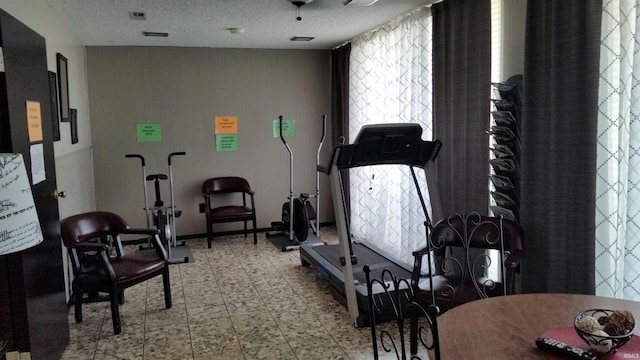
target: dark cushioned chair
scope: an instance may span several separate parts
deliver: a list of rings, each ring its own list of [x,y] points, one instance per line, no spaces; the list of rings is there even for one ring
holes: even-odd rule
[[[247,238],[247,222],[252,220],[253,230],[254,244],[257,244],[256,221],[256,217],[254,197],[254,192],[251,188],[247,180],[241,177],[228,176],[211,178],[205,181],[202,186],[202,193],[205,200],[205,213],[207,232],[208,247],[211,248],[211,242],[214,235],[212,225],[218,223],[235,222],[244,221],[244,234]],[[221,194],[231,195],[236,194],[240,194],[243,202],[239,205],[239,197],[236,199],[232,196],[223,201],[223,197],[218,197],[219,203],[214,202],[214,195],[223,195]],[[231,203],[233,200],[238,200],[238,204]]]
[[[157,229],[133,229],[119,216],[110,212],[96,211],[71,216],[61,221],[61,233],[62,239],[71,259],[74,277],[72,284],[72,301],[75,307],[75,322],[82,322],[82,303],[103,300],[110,300],[114,333],[118,334],[122,331],[118,305],[124,303],[124,290],[156,276],[163,276],[165,305],[168,310],[172,305],[167,254],[160,241]],[[131,234],[149,236],[156,251],[156,257],[124,254],[120,236],[123,234]],[[100,293],[107,293],[108,297],[101,296]]]

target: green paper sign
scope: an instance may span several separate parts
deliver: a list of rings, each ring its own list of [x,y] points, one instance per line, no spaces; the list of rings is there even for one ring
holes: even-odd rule
[[[221,152],[225,152],[238,151],[238,134],[218,134],[215,136],[216,140],[216,151]]]
[[[282,123],[283,127],[282,132],[283,137],[293,137],[295,134],[295,120],[284,120],[283,118]],[[280,131],[279,127],[280,123],[279,119],[273,121],[273,131],[274,137],[279,138],[280,136]]]
[[[146,123],[142,124],[136,124],[137,142],[158,142],[162,140],[162,133],[160,124],[151,124]]]

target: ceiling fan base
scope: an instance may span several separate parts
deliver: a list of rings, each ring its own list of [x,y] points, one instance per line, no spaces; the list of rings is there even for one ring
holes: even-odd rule
[[[292,4],[298,7],[298,8],[309,3],[313,1],[314,0],[289,0]]]

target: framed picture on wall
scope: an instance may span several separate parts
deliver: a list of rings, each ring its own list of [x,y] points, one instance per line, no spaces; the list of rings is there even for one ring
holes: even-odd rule
[[[70,119],[71,139],[71,143],[74,144],[78,143],[78,138],[77,117],[77,109],[70,109]]]
[[[49,71],[48,73],[49,83],[50,97],[51,115],[52,127],[53,141],[60,141],[60,131],[59,114],[58,101],[57,74],[53,72]]]
[[[60,121],[64,121],[66,122],[70,121],[70,107],[69,102],[68,79],[68,69],[67,58],[58,52],[56,57],[57,61],[58,83],[58,91],[60,114]]]

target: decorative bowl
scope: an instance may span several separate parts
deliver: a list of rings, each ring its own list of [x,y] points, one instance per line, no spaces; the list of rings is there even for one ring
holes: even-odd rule
[[[631,312],[621,310],[599,309],[590,309],[580,312],[575,318],[574,327],[579,337],[585,341],[589,346],[590,350],[602,354],[614,353],[632,338],[636,328],[636,323]],[[626,321],[612,323],[605,327],[612,315],[617,321],[620,317],[624,317]],[[605,329],[613,333],[615,332],[620,333],[615,335],[609,335]],[[614,327],[617,331],[611,331]]]

